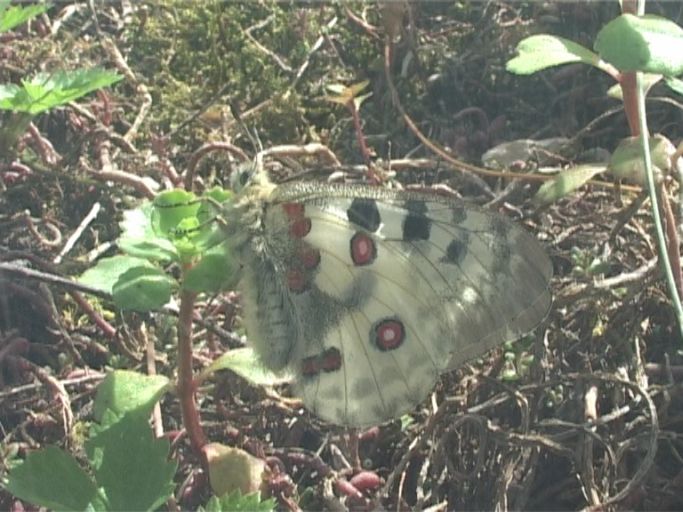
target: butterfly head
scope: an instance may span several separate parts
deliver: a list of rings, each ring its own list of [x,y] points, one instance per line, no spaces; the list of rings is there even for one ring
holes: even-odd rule
[[[267,199],[268,195],[274,190],[275,186],[270,180],[266,171],[259,160],[240,163],[233,171],[230,177],[230,187],[237,197],[243,198],[248,201]]]

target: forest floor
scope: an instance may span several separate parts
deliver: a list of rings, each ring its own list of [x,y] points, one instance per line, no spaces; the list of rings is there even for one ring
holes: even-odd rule
[[[12,152],[0,156],[0,262],[20,267],[19,272],[0,271],[0,417],[3,470],[34,449],[56,443],[83,458],[76,425],[92,423],[92,402],[98,384],[112,367],[176,377],[173,318],[163,313],[140,314],[118,311],[111,302],[79,294],[67,284],[21,274],[26,267],[59,278],[75,278],[103,255],[113,256],[122,212],[161,191],[183,186],[192,168],[194,189],[229,185],[229,176],[240,160],[230,146],[253,158],[260,149],[279,149],[270,162],[275,181],[318,165],[324,147],[343,165],[317,172],[316,180],[334,171],[343,179],[363,177],[368,156],[378,170],[391,168],[393,186],[438,190],[500,212],[532,231],[547,249],[554,266],[552,309],[533,334],[443,376],[428,401],[407,418],[360,431],[331,426],[307,413],[284,385],[264,390],[225,370],[197,393],[202,422],[208,439],[239,447],[268,461],[278,475],[266,487],[282,509],[555,510],[595,509],[683,510],[683,354],[680,333],[664,279],[660,276],[649,202],[630,210],[642,187],[630,183],[619,192],[606,174],[547,205],[532,201],[541,181],[579,162],[598,161],[630,133],[620,102],[607,96],[611,78],[588,65],[564,65],[529,76],[512,75],[504,68],[522,37],[543,32],[564,36],[590,48],[599,28],[618,14],[618,3],[410,2],[408,9],[383,10],[369,2],[135,2],[119,0],[105,2],[57,3],[43,15],[1,36],[0,83],[17,83],[39,71],[98,66],[117,71],[124,79],[112,86],[37,116]],[[195,510],[211,493],[201,462],[181,433],[183,426],[177,396],[162,399],[158,424],[172,440],[172,455],[177,461],[175,505]],[[482,173],[482,155],[505,141],[565,137],[563,148],[517,154],[502,171]],[[681,109],[665,86],[655,85],[648,106],[650,130],[681,140]],[[241,311],[234,291],[197,301],[195,314],[229,332],[238,328]],[[199,328],[194,336],[196,372],[244,340],[244,336],[221,337]],[[366,79],[369,96],[358,109],[361,130],[345,107],[326,100],[332,84],[356,85]],[[647,8],[681,23],[676,2],[651,3]],[[0,510],[32,510],[0,489]],[[466,167],[435,153],[430,145],[441,147]],[[78,231],[95,206],[100,211]],[[678,195],[677,182],[670,181],[671,196]],[[74,247],[62,250],[76,231]]]

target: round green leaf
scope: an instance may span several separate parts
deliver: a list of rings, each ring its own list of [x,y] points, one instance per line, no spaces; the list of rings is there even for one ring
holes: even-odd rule
[[[78,282],[101,290],[112,294],[113,285],[119,280],[120,276],[132,268],[141,267],[155,268],[145,259],[124,255],[118,255],[99,260],[95,266],[87,270],[78,278]]]
[[[622,14],[603,27],[598,34],[595,43],[594,48],[605,61],[609,62],[622,71],[640,71],[661,74],[667,76],[675,76],[683,73],[683,29],[670,20],[654,15],[637,16],[630,14]]]
[[[142,266],[130,269],[122,274],[114,285],[112,291],[115,304],[122,309],[141,311],[147,311],[161,307],[170,300],[172,289],[176,283],[159,268]]]
[[[168,389],[169,381],[167,377],[158,375],[150,376],[127,370],[116,370],[108,374],[98,387],[93,406],[93,413],[96,420],[102,422],[104,411],[109,410],[119,416],[131,411],[151,412],[153,406]]]
[[[158,195],[153,201],[154,211],[152,218],[152,226],[156,233],[163,236],[168,236],[175,231],[180,223],[189,218],[196,218],[201,202],[193,193],[178,189],[166,192]]]
[[[621,141],[618,147],[613,153],[609,163],[609,170],[617,179],[625,179],[638,184],[644,185],[646,181],[640,137],[627,137]],[[661,134],[657,134],[649,138],[650,152],[653,167],[657,170],[668,170],[671,166],[671,158],[676,150],[672,142]]]
[[[276,374],[265,368],[252,349],[248,347],[230,350],[217,359],[209,366],[202,371],[199,380],[205,379],[209,375],[214,372],[219,370],[228,369],[236,373],[254,385],[267,386],[271,386],[284,383],[291,381],[291,375]]]
[[[221,245],[206,252],[203,257],[185,273],[183,281],[183,287],[194,292],[204,292],[213,293],[232,288],[237,284],[238,277],[238,267],[225,246]]]
[[[600,67],[600,57],[588,49],[572,41],[559,37],[546,34],[539,34],[523,39],[517,46],[518,55],[506,63],[506,69],[514,74],[527,75],[554,66],[576,62],[582,62],[593,66]]]

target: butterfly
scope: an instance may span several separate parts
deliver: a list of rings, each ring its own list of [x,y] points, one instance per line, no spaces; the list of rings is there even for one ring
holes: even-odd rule
[[[241,264],[240,288],[244,305],[246,334],[263,364],[272,371],[292,371],[294,391],[312,413],[334,424],[358,427],[376,425],[409,412],[427,397],[441,374],[509,340],[516,339],[533,329],[547,314],[551,301],[549,285],[553,264],[537,239],[502,216],[451,198],[412,191],[391,190],[374,186],[309,182],[271,183],[264,170],[240,175],[241,190],[224,208],[225,234],[231,251]]]

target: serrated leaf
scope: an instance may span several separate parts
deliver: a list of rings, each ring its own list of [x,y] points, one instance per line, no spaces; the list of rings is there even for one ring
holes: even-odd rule
[[[0,84],[0,108],[10,109],[10,104],[6,103],[16,96],[20,92],[20,87],[15,84]]]
[[[109,510],[154,510],[165,502],[172,494],[174,487],[173,477],[178,463],[168,460],[169,443],[166,438],[154,438],[148,421],[149,415],[135,412],[129,412],[112,424],[105,428],[92,428],[91,437],[85,443],[86,452],[93,465],[96,482],[104,488],[109,504]]]
[[[113,299],[116,305],[122,309],[137,311],[149,311],[163,306],[170,300],[173,289],[177,283],[160,269],[152,266],[140,266],[131,268],[122,274],[112,288]]]
[[[582,186],[597,174],[606,171],[606,166],[588,164],[578,166],[568,169],[562,170],[553,180],[545,182],[539,189],[533,199],[534,203],[539,204],[549,204],[567,195]]]
[[[118,416],[130,412],[138,412],[142,414],[150,414],[154,405],[169,388],[170,383],[168,377],[157,375],[151,376],[127,370],[117,370],[108,374],[98,387],[93,407],[93,413],[96,420],[102,424],[104,411],[109,410]]]
[[[251,383],[258,386],[271,386],[288,382],[293,378],[289,375],[283,374],[276,374],[265,368],[251,348],[246,347],[231,350],[221,356],[201,372],[200,379],[203,379],[212,373],[219,370],[228,369],[236,373]]]
[[[576,62],[582,62],[599,68],[603,66],[598,55],[586,48],[570,40],[547,34],[539,34],[523,39],[517,46],[518,55],[507,62],[506,67],[507,71],[517,74],[526,75],[554,66]]]
[[[52,6],[49,4],[41,4],[22,6],[17,5],[13,6],[10,6],[10,0],[4,0],[0,2],[0,33],[6,32],[47,11]]]
[[[119,255],[100,259],[95,266],[85,271],[76,281],[111,294],[114,286],[120,278],[120,276],[132,268],[136,268],[142,266],[154,268],[153,265],[144,259],[123,255]]]
[[[683,29],[671,20],[655,15],[636,16],[631,14],[623,14],[611,21],[601,29],[596,38],[594,48],[605,61],[609,62],[622,71],[640,71],[671,76],[675,76],[683,73]]]
[[[27,113],[34,115],[75,100],[93,91],[113,84],[124,78],[114,72],[105,70],[101,68],[92,68],[67,71],[62,70],[51,73],[38,73],[34,77],[22,81],[22,87],[16,90],[14,96],[0,101],[0,108]]]
[[[97,488],[90,478],[71,455],[54,446],[47,446],[43,449],[29,453],[24,462],[12,469],[9,473],[5,489],[18,498],[38,506],[45,507],[52,510],[85,510],[91,504],[95,510],[104,510],[99,498]]]

